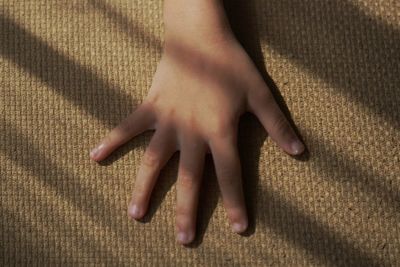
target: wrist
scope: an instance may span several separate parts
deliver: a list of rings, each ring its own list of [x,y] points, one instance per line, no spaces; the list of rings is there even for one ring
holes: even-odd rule
[[[165,42],[174,41],[178,41],[182,43],[197,44],[218,42],[227,38],[233,38],[233,34],[221,0],[164,0],[164,24]]]

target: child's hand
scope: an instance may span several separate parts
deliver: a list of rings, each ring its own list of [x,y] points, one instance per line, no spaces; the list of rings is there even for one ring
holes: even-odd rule
[[[136,179],[134,192],[129,208],[129,215],[138,220],[146,213],[151,193],[160,171],[175,151],[180,150],[180,158],[177,182],[176,224],[178,241],[183,244],[191,243],[195,235],[198,198],[202,175],[205,153],[211,153],[213,157],[223,202],[233,230],[238,233],[242,232],[247,228],[248,222],[242,187],[240,162],[237,146],[237,129],[240,116],[247,111],[254,113],[259,119],[271,137],[282,149],[290,154],[299,154],[305,149],[275,101],[270,91],[251,60],[242,47],[228,30],[202,38],[180,38],[179,34],[166,35],[163,54],[147,96],[143,103],[104,138],[101,148],[95,154],[91,154],[92,160],[101,161],[120,146],[135,136],[150,128],[156,130],[146,151]]]

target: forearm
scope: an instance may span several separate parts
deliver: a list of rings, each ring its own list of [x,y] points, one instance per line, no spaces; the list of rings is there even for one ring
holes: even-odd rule
[[[232,37],[231,29],[224,9],[222,0],[164,0],[164,15],[165,37],[166,40],[180,38],[185,39],[181,41],[193,41],[195,42],[207,40],[211,41],[220,39],[222,37]]]

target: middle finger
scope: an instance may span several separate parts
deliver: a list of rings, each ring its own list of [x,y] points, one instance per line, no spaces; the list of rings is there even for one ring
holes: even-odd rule
[[[187,244],[194,240],[196,229],[196,224],[198,200],[201,183],[204,164],[205,153],[206,151],[205,143],[198,138],[186,136],[182,138],[179,165],[178,171],[177,188],[176,224],[177,236],[178,243]]]

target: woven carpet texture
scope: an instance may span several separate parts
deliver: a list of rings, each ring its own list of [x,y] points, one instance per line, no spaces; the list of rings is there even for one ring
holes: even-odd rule
[[[175,240],[175,185],[179,156],[177,151],[162,171],[151,199],[150,210],[142,223],[128,218],[127,209],[139,165],[153,132],[147,131],[128,142],[100,164],[89,159],[89,151],[145,98],[162,52],[163,34],[163,0],[0,0],[0,253],[0,266],[330,266],[400,266],[400,2],[396,0],[238,0],[224,1],[235,34],[255,62],[283,109],[291,118],[309,151],[297,159],[285,153],[271,140],[254,115],[244,113],[239,126],[239,146],[250,224],[248,233],[243,236],[232,233],[222,204],[211,155],[206,160],[198,219],[198,237],[190,247],[179,246]]]

